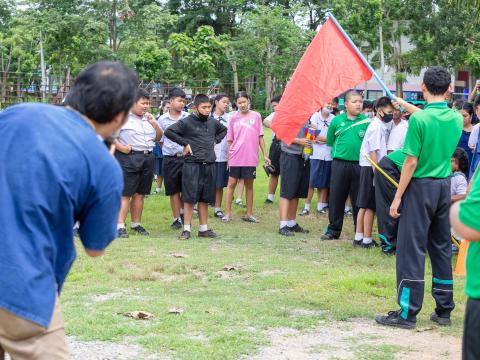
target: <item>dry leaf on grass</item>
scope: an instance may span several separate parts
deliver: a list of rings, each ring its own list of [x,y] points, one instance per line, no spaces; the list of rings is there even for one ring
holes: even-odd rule
[[[123,315],[136,319],[148,319],[153,318],[154,315],[150,313],[142,311],[135,311],[131,312],[123,314]]]
[[[174,253],[170,254],[172,257],[177,258],[184,258],[188,257],[188,255],[181,253]]]
[[[169,314],[180,314],[184,313],[185,310],[183,308],[179,308],[173,307],[172,309],[171,307],[168,311]]]

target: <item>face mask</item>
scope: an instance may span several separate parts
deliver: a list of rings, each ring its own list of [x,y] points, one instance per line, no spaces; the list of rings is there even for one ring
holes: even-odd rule
[[[393,119],[393,114],[386,114],[382,117],[382,121],[386,123],[388,123],[392,121]]]
[[[324,114],[328,114],[328,116],[331,112],[332,111],[328,108],[324,107],[322,110],[322,111]]]
[[[197,114],[197,115],[199,118],[200,119],[203,121],[206,121],[209,117],[209,115],[205,115],[198,113]]]

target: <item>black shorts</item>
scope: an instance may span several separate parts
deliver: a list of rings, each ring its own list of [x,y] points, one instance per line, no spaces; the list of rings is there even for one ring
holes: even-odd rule
[[[376,208],[375,203],[375,189],[373,183],[374,175],[372,167],[366,166],[361,166],[360,172],[359,185],[359,189],[357,197],[357,202],[356,204],[358,208],[369,209],[374,210],[374,212]]]
[[[227,162],[216,162],[215,165],[215,188],[218,189],[222,189],[226,187],[228,183],[228,177]]]
[[[331,167],[332,161],[327,161],[315,159],[310,159],[310,188],[321,189],[328,189],[330,186],[331,171]]]
[[[199,202],[208,203],[210,204],[215,202],[215,163],[204,164],[200,163],[185,162],[183,165],[182,174],[182,200],[187,203],[192,204]]]
[[[282,152],[280,160],[281,174],[280,197],[290,200],[298,198],[306,198],[308,194],[310,167],[310,161],[303,159],[302,155],[291,154],[284,152]]]
[[[229,176],[233,178],[240,179],[255,179],[256,177],[256,167],[230,167],[229,170]]]
[[[133,153],[125,154],[116,150],[115,155],[122,169],[124,180],[124,185],[123,196],[128,197],[132,196],[136,194],[146,195],[150,194],[153,178],[154,163],[155,159],[153,154]]]
[[[274,166],[275,170],[272,175],[275,176],[279,176],[280,174],[280,167],[281,147],[281,142],[275,137],[274,137],[271,144],[269,151],[269,159],[270,159],[273,166]]]
[[[162,167],[164,179],[165,195],[170,196],[182,192],[182,170],[184,162],[184,158],[175,156],[164,156],[163,161]]]

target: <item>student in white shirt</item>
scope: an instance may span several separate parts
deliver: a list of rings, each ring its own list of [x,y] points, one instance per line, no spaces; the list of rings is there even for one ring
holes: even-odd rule
[[[382,97],[376,100],[375,107],[376,115],[368,127],[365,134],[360,151],[359,163],[361,168],[359,186],[359,192],[357,198],[358,213],[355,238],[353,244],[355,246],[360,246],[363,248],[369,248],[379,245],[372,239],[372,231],[375,212],[375,192],[373,182],[374,169],[366,157],[367,155],[373,162],[378,163],[387,153],[387,124],[393,120],[394,107],[389,97]]]
[[[402,149],[404,144],[405,139],[408,128],[408,123],[406,120],[402,119],[402,115],[400,109],[395,109],[393,115],[392,127],[389,134],[387,144],[387,152],[390,153],[397,150]]]
[[[310,120],[311,127],[316,129],[320,132],[313,142],[313,153],[310,157],[310,174],[308,195],[306,200],[304,210],[299,214],[302,216],[310,214],[310,205],[315,189],[317,189],[317,213],[325,213],[328,206],[328,192],[330,181],[332,159],[331,154],[331,147],[326,145],[326,137],[330,123],[334,117],[331,113],[332,105],[328,103],[322,110],[314,114]]]
[[[281,141],[275,135],[272,131],[272,142],[269,151],[269,157],[275,170],[273,173],[269,175],[268,194],[265,203],[269,204],[273,204],[274,200],[274,196],[277,188],[280,174],[280,165],[281,145]],[[275,114],[275,110],[281,99],[281,96],[277,96],[271,99],[271,107],[273,112],[264,119],[263,123],[266,127],[270,128],[271,123]]]

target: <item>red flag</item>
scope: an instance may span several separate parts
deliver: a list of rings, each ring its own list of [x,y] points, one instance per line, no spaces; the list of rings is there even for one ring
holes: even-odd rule
[[[274,118],[271,127],[277,137],[288,144],[292,142],[301,128],[310,117],[324,105],[340,94],[371,78],[372,74],[353,48],[333,21],[329,17],[306,50],[290,80],[287,85],[280,102],[276,109]]]

